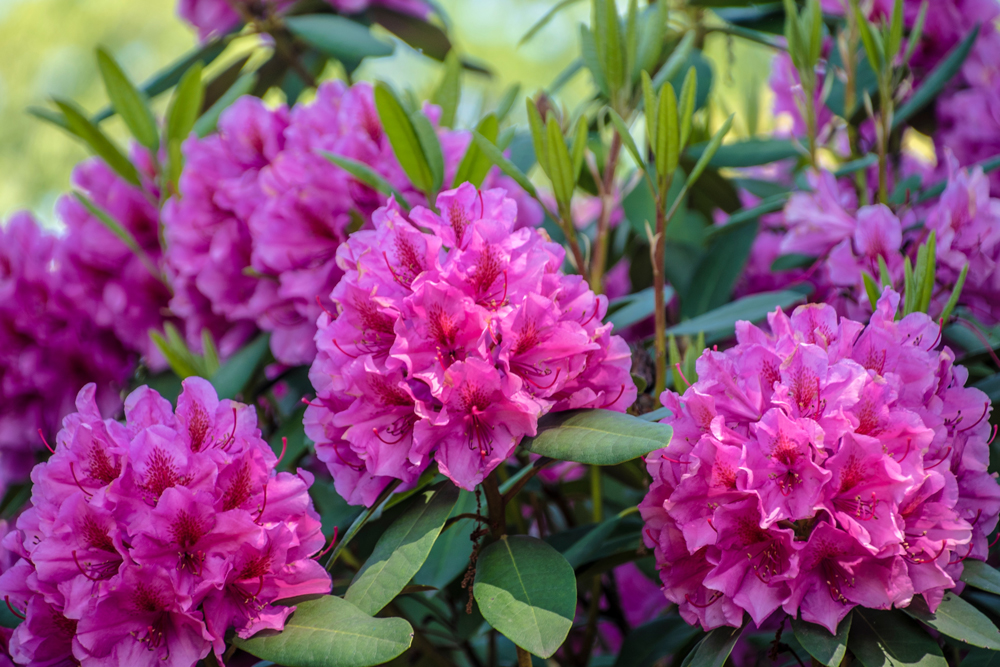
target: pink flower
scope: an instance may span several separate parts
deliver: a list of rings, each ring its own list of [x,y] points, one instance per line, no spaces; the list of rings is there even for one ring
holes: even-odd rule
[[[0,592],[28,617],[14,632],[10,647],[15,659],[33,664],[54,664],[56,659],[96,665],[147,663],[151,655],[166,664],[189,667],[213,650],[221,657],[230,628],[245,638],[263,628],[280,630],[292,607],[274,606],[275,601],[303,595],[326,594],[330,589],[329,575],[311,558],[325,543],[308,494],[311,474],[275,473],[277,459],[260,436],[253,408],[226,400],[220,401],[208,381],[198,378],[185,379],[176,411],[154,391],[142,386],[127,397],[125,423],[102,419],[94,401],[95,387],[89,384],[77,396],[77,412],[66,417],[53,457],[34,468],[32,506],[18,518],[17,527],[3,542],[22,559],[0,576]]]
[[[35,452],[43,448],[43,436],[52,443],[62,418],[72,410],[75,394],[86,383],[95,382],[97,402],[102,415],[109,416],[121,409],[120,393],[135,363],[135,355],[126,351],[110,330],[95,323],[88,302],[79,303],[75,271],[64,272],[58,258],[65,241],[43,232],[29,214],[16,214],[0,232],[0,494],[5,490],[8,483],[25,481],[35,460]],[[112,242],[108,252],[114,252],[115,246]]]
[[[854,605],[881,609],[906,606],[914,595],[922,594],[933,610],[946,590],[956,587],[965,558],[986,558],[986,536],[995,529],[1000,511],[1000,485],[987,471],[990,402],[983,393],[965,386],[967,374],[947,348],[936,352],[939,328],[926,314],[917,313],[895,320],[900,298],[887,287],[868,326],[838,316],[829,304],[799,306],[789,318],[780,309],[769,316],[769,332],[744,322],[737,324],[737,346],[724,352],[707,350],[697,362],[699,380],[681,396],[666,391],[660,399],[674,414],[664,421],[675,428],[671,445],[646,458],[653,485],[639,508],[646,523],[645,543],[654,549],[668,600],[677,603],[684,618],[707,628],[740,624],[744,609],[759,627],[778,608],[833,630]]]
[[[517,228],[517,206],[499,190],[479,190],[468,183],[438,196],[439,214],[417,206],[407,219],[393,202],[373,214],[374,229],[356,232],[338,249],[337,262],[344,276],[330,294],[338,315],[321,314],[316,342],[319,352],[310,372],[318,401],[306,410],[306,429],[330,469],[339,493],[353,504],[370,504],[393,478],[409,485],[433,460],[455,484],[471,490],[512,453],[522,436],[534,434],[538,417],[548,412],[586,406],[624,410],[635,400],[628,346],[602,324],[607,299],[594,295],[578,276],[562,275],[563,250],[534,229]]]

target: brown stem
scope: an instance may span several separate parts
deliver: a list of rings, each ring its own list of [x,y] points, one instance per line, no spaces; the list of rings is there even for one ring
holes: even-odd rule
[[[507,492],[503,494],[502,500],[505,505],[510,502],[517,493],[541,470],[545,467],[555,462],[555,460],[547,457],[541,457],[532,464],[532,469],[514,484]]]
[[[595,247],[590,266],[590,287],[596,293],[601,295],[604,291],[604,278],[610,241],[610,222],[614,207],[614,175],[622,145],[620,135],[615,130],[612,140],[605,166],[603,180],[597,180],[601,205],[601,210],[597,226]]]
[[[524,649],[516,645],[518,662],[518,667],[532,667],[531,654]]]
[[[587,276],[587,268],[585,258],[580,247],[568,202],[566,205],[560,205],[558,224],[566,237],[567,242],[573,255],[577,270],[580,275]]]
[[[271,36],[274,41],[275,50],[297,74],[308,87],[317,87],[317,83],[314,78],[302,65],[299,61],[294,46],[279,20],[272,17],[258,17],[252,12],[247,4],[238,0],[225,0],[231,9],[238,14],[244,23],[251,26],[259,33],[265,33]]]
[[[667,187],[661,182],[656,201],[656,219],[654,239],[653,256],[655,343],[655,365],[656,369],[654,397],[658,398],[666,388],[667,366],[666,313],[664,295],[665,278],[664,274],[666,217],[664,212]]]
[[[491,533],[494,539],[498,539],[504,535],[506,531],[506,517],[504,497],[500,492],[496,473],[494,472],[482,481],[482,487],[486,496],[489,516]]]
[[[588,665],[597,633],[597,624],[599,613],[599,606],[601,595],[601,576],[595,576],[591,586],[591,596],[588,611],[588,616],[587,623],[579,660],[581,665]]]

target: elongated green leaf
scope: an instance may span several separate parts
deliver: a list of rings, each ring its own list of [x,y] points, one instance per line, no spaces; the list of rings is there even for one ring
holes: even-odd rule
[[[870,304],[877,304],[880,294],[880,290],[873,277],[866,271],[862,271],[863,282]]]
[[[1000,650],[1000,632],[988,617],[971,604],[949,591],[945,595],[934,612],[930,611],[923,597],[915,597],[909,606],[903,609],[907,614],[946,635],[971,645],[992,650]]]
[[[716,168],[736,168],[756,166],[767,164],[781,160],[798,157],[800,153],[792,141],[784,139],[749,139],[720,146],[708,164]],[[708,141],[689,147],[686,152],[687,156],[693,159],[698,159],[703,155],[708,145]]]
[[[193,130],[198,137],[202,138],[215,131],[220,117],[223,111],[231,106],[238,98],[251,92],[256,84],[258,76],[256,72],[251,72],[241,76],[195,123]]]
[[[680,138],[680,144],[681,150],[686,145],[690,135],[692,124],[692,118],[695,108],[695,104],[697,100],[697,69],[693,66],[688,69],[688,71],[683,82],[681,96],[679,102]]]
[[[658,108],[656,95],[649,75],[646,71],[642,71],[640,75],[645,113],[646,129],[648,143],[651,148],[657,146],[657,137],[656,133],[658,126],[657,112]]]
[[[668,82],[660,91],[657,115],[658,126],[656,131],[655,158],[657,173],[662,176],[675,173],[679,160],[679,124],[676,95],[673,86]]]
[[[503,96],[498,103],[496,109],[495,114],[499,122],[505,120],[517,99],[521,90],[520,84],[515,82],[506,89]]]
[[[534,23],[518,42],[518,47],[529,41],[543,28],[560,12],[581,0],[560,0],[547,11],[539,20]]]
[[[100,157],[117,173],[129,183],[138,186],[140,182],[137,170],[116,145],[105,135],[103,131],[86,118],[76,105],[71,102],[55,99],[53,101],[63,114],[69,131],[87,144],[94,153]]]
[[[443,183],[444,173],[444,160],[440,142],[435,131],[428,118],[420,111],[416,111],[409,116],[413,128],[416,133],[422,152],[431,171],[432,177],[431,189],[428,193],[428,200],[433,204],[432,198],[440,189]]]
[[[615,0],[593,0],[591,25],[594,37],[597,59],[605,78],[610,96],[614,96],[623,84],[625,73],[624,55],[621,44],[620,23]]]
[[[374,97],[379,116],[397,159],[409,178],[420,191],[427,193],[433,190],[434,174],[423,151],[419,138],[406,111],[397,97],[386,84],[380,82],[375,85]]]
[[[65,116],[60,112],[52,110],[47,108],[31,106],[26,109],[29,114],[39,119],[50,123],[66,131],[71,132],[71,129]]]
[[[431,586],[440,589],[446,586],[467,570],[474,543],[470,539],[472,531],[479,525],[474,519],[463,518],[450,525],[440,534],[423,565],[413,579],[414,584]],[[474,493],[463,490],[449,518],[452,519],[461,514],[472,514],[478,510]]]
[[[685,659],[681,667],[723,667],[743,631],[743,627],[737,628],[723,626],[712,631],[702,639],[692,652]]]
[[[976,26],[931,72],[923,81],[910,98],[896,109],[892,121],[893,130],[900,126],[935,99],[948,83],[950,83],[959,72],[978,36],[980,28]]]
[[[524,173],[515,165],[503,155],[499,148],[482,135],[477,132],[473,132],[473,140],[486,157],[503,172],[512,178],[531,196],[537,199],[537,191],[534,186]]]
[[[131,252],[136,255],[144,266],[154,278],[164,282],[162,273],[138,242],[130,231],[113,218],[109,213],[97,205],[81,192],[73,192],[75,197],[88,211],[94,217],[117,238],[128,247]]]
[[[576,604],[576,581],[572,567],[555,549],[539,539],[527,536],[504,536],[483,550],[477,562],[474,595],[483,616],[489,624],[517,645],[534,654],[544,658],[550,657],[564,642],[572,626]]]
[[[651,424],[626,414],[602,409],[586,409],[552,413],[539,420],[537,436],[523,439],[522,445],[527,451],[559,460],[572,461],[594,465],[617,465],[667,446],[672,438],[672,428],[662,424]]]
[[[651,82],[653,89],[658,91],[663,84],[668,81],[673,79],[681,70],[683,66],[692,54],[697,36],[695,30],[689,30],[684,35],[664,64],[656,73]]]
[[[411,507],[390,526],[378,541],[372,554],[355,576],[344,598],[366,613],[374,615],[393,599],[410,581],[425,562],[444,524],[458,500],[458,489],[449,480],[416,496]]]
[[[717,237],[710,244],[707,251],[695,268],[689,289],[681,294],[681,314],[685,317],[695,317],[719,307],[730,301],[734,287],[747,262],[753,242],[757,234],[758,225],[750,224],[739,228],[729,234]]]
[[[563,552],[563,556],[574,568],[591,561],[595,551],[601,547],[622,521],[618,516],[595,525],[592,529]]]
[[[261,334],[230,357],[210,379],[220,398],[235,398],[243,392],[250,381],[265,361],[269,350],[269,335]]]
[[[645,170],[647,167],[646,162],[642,157],[625,121],[621,117],[614,109],[608,108],[608,114],[611,119],[616,131],[621,139],[622,143],[633,159],[638,167]]]
[[[651,667],[664,657],[676,653],[699,634],[700,630],[687,624],[678,615],[657,619],[636,628],[626,636],[613,667]]]
[[[778,291],[759,293],[745,297],[724,305],[714,310],[669,328],[667,332],[676,335],[695,335],[699,333],[721,335],[733,333],[736,322],[742,320],[753,322],[763,319],[777,307],[786,308],[806,300],[807,292],[791,289]]]
[[[550,114],[547,119],[546,126],[546,142],[549,153],[548,154],[549,176],[552,182],[553,192],[558,202],[568,205],[575,187],[575,180],[572,174],[572,163],[562,132],[554,115]]]
[[[439,123],[442,127],[453,127],[461,91],[461,78],[462,65],[456,50],[451,50],[445,60],[444,69],[441,81],[431,97],[431,102],[439,106],[441,110],[441,115]]]
[[[493,164],[479,148],[475,141],[469,143],[469,146],[457,170],[452,186],[454,188],[465,182],[469,182],[479,188]],[[495,144],[497,140],[499,129],[499,123],[496,115],[491,113],[482,119],[476,127],[476,132]]]
[[[722,141],[731,128],[734,116],[732,113],[720,128],[713,136],[707,145],[688,177],[687,182],[687,187],[690,188],[699,178],[720,147]]]
[[[319,14],[287,17],[284,22],[291,32],[323,53],[342,62],[350,69],[354,69],[366,57],[388,56],[394,51],[393,44],[374,37],[367,26],[343,17],[330,14]]]
[[[233,643],[241,649],[263,660],[268,660],[286,667],[371,667],[385,663],[400,655],[410,647],[413,637],[413,629],[406,620],[399,618],[373,618],[339,597],[328,595],[298,604],[295,612],[286,620],[284,630],[275,636],[261,633],[249,639],[234,638]]]
[[[889,26],[888,38],[885,43],[886,60],[890,62],[893,62],[902,44],[903,30],[903,0],[895,0]]]
[[[806,268],[812,265],[817,261],[816,257],[808,255],[796,253],[778,256],[772,263],[771,268],[772,272],[792,270],[798,268]]]
[[[97,60],[106,91],[114,108],[139,143],[154,152],[159,148],[159,138],[156,122],[145,98],[135,87],[115,60],[103,49],[98,48],[97,53]]]
[[[791,625],[797,640],[813,658],[828,667],[839,667],[846,654],[848,638],[851,625],[852,615],[850,614],[839,623],[836,635],[830,633],[825,627],[794,618],[792,620]]]
[[[405,210],[409,210],[409,205],[403,194],[383,177],[372,170],[369,166],[351,159],[325,151],[320,151],[325,158],[334,164],[342,168],[362,183],[383,194],[393,196],[398,204]]]
[[[881,72],[883,66],[881,53],[876,44],[875,35],[870,25],[858,7],[854,7],[855,20],[859,28],[862,44],[869,63],[874,72]]]
[[[198,370],[186,350],[178,350],[158,331],[150,329],[148,333],[154,344],[166,360],[171,369],[178,377],[182,379],[193,376],[198,375]],[[166,326],[173,326],[169,324]]]
[[[754,207],[742,209],[731,215],[725,225],[710,229],[706,236],[706,240],[710,240],[716,237],[735,232],[741,227],[755,223],[761,215],[779,210],[784,207],[789,198],[789,193],[782,193],[773,195],[764,199]]]
[[[907,48],[903,61],[906,65],[909,63],[917,47],[920,43],[925,24],[927,14],[929,6],[929,0],[924,0],[921,4],[917,18],[914,23],[909,35]]]
[[[854,608],[848,647],[863,667],[901,667],[908,666],[931,667],[946,667],[947,663],[937,643],[925,631],[899,611],[880,611],[859,607]]]
[[[573,141],[571,151],[571,158],[572,170],[571,174],[574,185],[580,176],[580,171],[583,165],[587,146],[588,132],[587,122],[584,117],[578,119],[574,133]]]
[[[204,91],[201,79],[202,75],[202,66],[200,62],[196,62],[185,74],[181,79],[174,93],[167,116],[166,136],[169,141],[183,141],[192,130],[201,110],[204,95]]]
[[[653,316],[655,311],[655,289],[651,287],[629,296],[626,304],[607,317],[606,321],[612,323],[616,331],[626,328]],[[665,286],[663,291],[664,295],[664,303],[669,303],[673,298],[675,293],[673,287]]]

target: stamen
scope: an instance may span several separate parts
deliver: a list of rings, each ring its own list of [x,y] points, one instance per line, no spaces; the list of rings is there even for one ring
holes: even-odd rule
[[[92,497],[94,493],[91,493],[84,489],[78,479],[75,473],[74,462],[70,462],[70,468],[71,474],[74,481],[77,485],[80,490],[88,497]]]
[[[261,593],[264,586],[264,576],[263,574],[259,576],[259,586],[257,592],[252,596],[255,600],[260,594]]]
[[[92,577],[86,573],[78,560],[77,553],[76,549],[72,553],[73,559],[81,574],[91,581],[96,582],[101,581]]]
[[[932,469],[936,467],[948,459],[952,449],[950,444],[946,449],[945,453],[939,461],[930,466],[925,466],[924,469],[926,471]]]
[[[334,338],[332,341],[333,343],[341,353],[353,359],[359,358],[358,355],[352,355],[344,350]]]
[[[997,435],[998,429],[998,425],[994,425],[993,429],[993,433],[990,439],[987,444],[988,446],[992,444],[992,443],[995,439]]]
[[[372,431],[379,440],[385,444],[389,445],[393,445],[397,444],[401,442],[409,435],[409,430],[403,433],[395,440],[386,440],[379,434],[378,429],[373,427]]]
[[[309,558],[318,559],[330,552],[333,548],[337,540],[338,534],[338,527],[334,525],[334,531],[330,541],[328,545],[323,548],[318,552]]]
[[[958,433],[963,433],[969,431],[983,421],[988,413],[990,406],[990,402],[984,402],[984,408],[983,412],[981,416],[975,423],[968,427],[964,429],[959,430]]]
[[[309,406],[317,408],[322,408],[325,407],[321,404],[314,403],[310,402],[307,398],[303,397],[301,400],[302,403]]]
[[[485,209],[483,197],[482,192],[478,187],[477,189],[477,193],[480,205],[481,210],[479,218],[482,219],[485,214]],[[461,240],[459,238],[459,243]]]
[[[974,527],[978,522],[980,518],[982,513],[982,509],[978,509],[976,515],[972,521],[970,522],[970,526]]]
[[[53,454],[55,453],[54,449],[50,446],[45,437],[41,428],[38,428],[37,432],[46,448]]]
[[[287,437],[282,437],[282,450],[281,454],[277,459],[275,465],[275,469],[279,465],[285,454],[287,450]]]
[[[386,251],[383,251],[382,253],[388,269],[396,282],[404,287],[409,287],[397,276],[390,263],[388,259]]]
[[[528,373],[524,373],[521,378],[536,388],[544,390],[551,389],[558,380],[562,368],[556,370],[556,372],[551,382],[547,385],[542,385],[531,379],[531,375]],[[543,373],[539,373],[538,376],[551,374],[551,370],[547,370]]]
[[[691,598],[691,594],[685,594],[685,600],[692,606],[699,608],[706,608],[711,605],[715,602],[722,597],[722,594],[717,592],[711,597],[707,603],[703,604],[699,604],[694,602]]]
[[[926,564],[937,560],[943,553],[946,547],[946,541],[942,541],[941,547],[937,554],[931,557],[923,558],[912,556],[908,553],[904,551],[903,558],[912,563],[917,564]]]
[[[233,410],[234,424],[231,433],[224,440],[219,443],[219,447],[224,451],[228,451],[228,449],[235,441],[235,437],[238,421],[238,414],[237,409],[234,405]]]
[[[595,306],[594,311],[591,316],[581,323],[581,326],[586,326],[589,322],[595,318],[599,310],[600,303],[598,299],[595,298]]]
[[[624,392],[625,388],[625,384],[622,384],[619,393],[614,400],[604,406],[605,410],[619,401]]]
[[[674,365],[680,376],[689,387],[693,384],[688,380],[684,374],[679,362]]]
[[[335,319],[334,317],[324,305],[321,300],[320,295],[315,295],[315,299],[317,303],[323,312],[329,317],[331,321]]]
[[[267,504],[267,483],[264,484],[263,491],[263,502],[259,510],[257,518],[254,520],[254,524],[261,525],[261,520]]]
[[[988,550],[993,548],[997,543],[1000,539],[1000,533],[999,531],[997,535],[995,538],[988,546]]]
[[[912,443],[912,439],[908,438],[907,441],[907,448],[903,455],[896,463],[901,463],[909,454],[911,449]]]
[[[22,620],[26,620],[26,616],[18,612],[10,603],[9,596],[5,596],[4,600],[7,607],[13,615]]]
[[[961,563],[965,560],[970,556],[973,549],[973,547],[970,543],[970,547],[967,553],[956,561],[951,561],[947,564],[952,565]]]

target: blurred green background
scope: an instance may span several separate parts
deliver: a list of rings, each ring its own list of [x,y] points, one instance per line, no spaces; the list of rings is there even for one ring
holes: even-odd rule
[[[60,130],[30,116],[25,110],[32,105],[42,105],[53,96],[71,98],[93,113],[107,102],[97,72],[93,49],[100,45],[111,51],[135,81],[142,81],[196,45],[195,32],[175,16],[175,0],[0,0],[0,221],[16,210],[28,208],[49,224],[54,224],[53,208],[56,198],[69,187],[70,171],[88,153]],[[489,65],[495,74],[491,77],[466,73],[459,124],[472,125],[483,109],[495,104],[508,84],[520,81],[524,95],[546,86],[575,58],[578,48],[578,23],[589,17],[589,3],[582,2],[557,15],[532,41],[519,47],[518,40],[557,0],[439,0],[448,19],[452,40],[464,56]],[[717,115],[737,112],[736,131],[730,139],[768,125],[768,101],[766,86],[770,53],[763,47],[719,37],[711,37],[705,47],[715,69],[714,108]],[[440,76],[440,65],[399,44],[393,56],[364,63],[357,78],[384,79],[427,95]],[[591,85],[587,73],[578,73],[560,93],[559,101],[570,106],[585,98]],[[117,139],[125,138],[119,119],[113,118],[103,125]],[[520,103],[514,110],[524,116]]]

